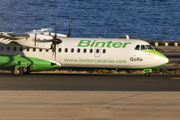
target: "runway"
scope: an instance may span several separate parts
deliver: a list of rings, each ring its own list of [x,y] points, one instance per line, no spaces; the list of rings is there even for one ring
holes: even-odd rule
[[[145,119],[152,120],[178,120],[180,117],[179,110],[180,112],[180,75],[153,75],[150,77],[146,77],[142,74],[137,75],[131,74],[41,74],[33,73],[27,76],[15,77],[8,73],[0,73],[0,119],[5,120],[10,120],[14,119],[21,120],[47,120],[51,119],[56,120],[126,120],[124,119],[131,120]]]
[[[42,74],[32,73],[32,74],[19,77],[15,77],[10,74],[6,73],[8,74],[3,73],[5,74],[0,74],[0,90],[41,90],[62,91],[180,91],[180,75],[151,75],[150,77],[146,77],[142,74],[89,74]]]

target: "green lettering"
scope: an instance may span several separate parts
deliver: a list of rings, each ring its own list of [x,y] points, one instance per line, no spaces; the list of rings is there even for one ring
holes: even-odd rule
[[[120,48],[123,44],[120,42],[115,42],[115,44],[114,42],[112,46],[115,48]]]
[[[81,40],[78,45],[78,47],[88,47],[89,46],[91,41],[89,40]]]
[[[95,46],[96,47],[100,44],[102,44],[101,47],[104,47],[106,43],[104,42],[97,42]]]
[[[124,44],[120,42],[117,42],[113,43],[112,41],[106,42],[96,42],[96,40],[94,40],[91,44],[91,40],[81,40],[78,45],[78,47],[89,47],[87,46],[93,47],[97,47],[97,46],[101,47],[105,47],[105,44],[107,48],[111,48],[111,43],[112,45],[112,47],[116,48],[120,48],[120,47],[124,48],[128,45],[126,44],[131,44],[131,42],[125,42]]]
[[[79,60],[79,62],[82,62],[83,61],[80,57]]]
[[[110,44],[114,42],[110,41],[108,43],[107,41],[107,46],[105,47],[111,48]]]
[[[93,47],[96,41],[97,40],[94,40],[91,45],[90,47]]]
[[[127,44],[132,44],[130,42],[128,43],[125,42],[122,48],[125,48]]]

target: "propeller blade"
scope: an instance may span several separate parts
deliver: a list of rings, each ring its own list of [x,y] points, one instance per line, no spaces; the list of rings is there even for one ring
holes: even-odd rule
[[[57,34],[58,32],[59,24],[58,23],[57,30]]]
[[[56,60],[56,44],[54,44],[54,48],[55,58]]]
[[[56,24],[57,20],[55,20],[55,31],[54,38],[56,38]]]
[[[72,33],[73,25],[72,24],[71,31],[71,35]]]
[[[69,23],[69,29],[68,36],[66,37],[71,37],[71,30],[70,25],[71,27],[70,21],[71,23],[71,18],[70,16]]]
[[[35,43],[34,43],[36,47],[37,34],[35,34]]]
[[[57,34],[59,26],[59,23],[57,27],[56,26],[56,19],[55,22],[55,32],[54,36],[52,40],[52,44],[51,47],[52,45],[52,50],[56,60],[56,45],[62,43],[62,40],[58,38],[57,39]]]

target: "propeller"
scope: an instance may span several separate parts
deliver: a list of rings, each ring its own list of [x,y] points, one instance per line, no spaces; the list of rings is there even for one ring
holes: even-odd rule
[[[37,38],[36,40],[37,37],[37,34],[35,34],[35,38],[34,45],[35,47],[36,45]]]
[[[62,43],[62,40],[58,38],[57,37],[57,32],[59,27],[59,23],[57,27],[56,26],[56,19],[55,21],[55,31],[54,36],[52,40],[52,46],[51,44],[52,48],[52,49],[55,55],[55,59],[56,57],[56,45]]]
[[[72,27],[70,21],[71,23],[71,18],[70,16],[69,23],[69,30],[67,36],[67,37],[71,37],[72,30],[73,28],[73,24]],[[70,27],[71,25],[71,29]]]

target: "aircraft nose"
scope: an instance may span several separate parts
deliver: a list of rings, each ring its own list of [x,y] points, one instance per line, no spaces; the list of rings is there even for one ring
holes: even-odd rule
[[[161,60],[162,64],[166,64],[170,61],[169,60],[166,56],[162,54],[161,57],[162,57]]]
[[[164,61],[163,59],[164,63],[168,63],[169,61],[170,60],[166,57],[165,59],[164,57]]]
[[[161,53],[160,53],[156,51],[155,54],[156,52],[155,58],[157,61],[155,62],[157,62],[159,66],[163,66],[167,64],[169,61],[169,59]]]

